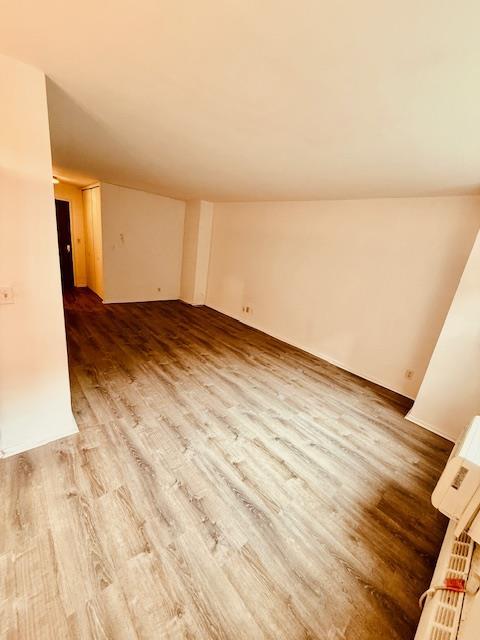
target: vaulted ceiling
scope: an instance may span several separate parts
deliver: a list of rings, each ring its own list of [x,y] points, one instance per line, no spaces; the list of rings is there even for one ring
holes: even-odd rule
[[[476,0],[347,0],[84,0],[80,2],[45,0],[19,0],[2,4],[0,24],[0,52],[42,68],[48,78],[48,94],[53,157],[57,172],[84,182],[99,179],[178,197],[220,200],[276,200],[426,195],[480,192],[480,3]]]

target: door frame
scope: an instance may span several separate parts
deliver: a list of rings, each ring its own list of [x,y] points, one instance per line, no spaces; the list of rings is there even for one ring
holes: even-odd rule
[[[70,199],[63,197],[57,197],[55,196],[53,201],[57,200],[69,203],[68,204],[69,210],[70,228],[72,255],[73,271],[74,287],[78,287],[77,265],[76,244],[75,240],[76,232],[74,218],[72,214],[72,202]]]

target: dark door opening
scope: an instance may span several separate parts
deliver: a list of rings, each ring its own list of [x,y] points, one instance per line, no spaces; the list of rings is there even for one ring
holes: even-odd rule
[[[74,274],[73,269],[72,246],[70,219],[70,209],[69,202],[55,199],[57,230],[60,264],[62,287],[64,291],[74,287]]]

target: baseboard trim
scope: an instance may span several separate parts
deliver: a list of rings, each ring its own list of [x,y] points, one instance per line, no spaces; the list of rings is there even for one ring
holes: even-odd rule
[[[314,352],[281,336],[274,334],[251,322],[246,322],[245,318],[231,315],[223,310],[207,304],[208,307],[222,314],[232,318],[238,321],[294,347],[320,358],[331,364],[360,377],[366,380],[395,392],[414,401],[414,397],[408,395],[403,392],[391,387],[369,375],[366,375],[358,371],[353,371],[344,366],[342,363],[324,354]],[[435,434],[440,436],[449,441],[454,443],[455,439],[450,435],[420,419],[416,418],[411,411],[404,417],[409,421]]]
[[[157,298],[135,299],[114,299],[108,298],[102,299],[103,304],[129,304],[151,302],[158,302],[179,300],[179,298],[173,297],[169,297],[167,298]]]
[[[72,413],[71,417],[71,421],[68,427],[64,431],[54,434],[52,434],[48,437],[37,440],[32,440],[11,446],[0,450],[0,458],[5,458],[25,452],[29,451],[32,449],[45,445],[60,439],[74,435],[79,432],[79,431]]]
[[[179,298],[178,300],[183,303],[193,307],[200,307],[205,306],[205,304],[204,302],[198,303],[192,302],[182,298]]]
[[[315,352],[282,336],[273,333],[243,317],[232,315],[210,304],[204,305],[218,312],[266,334],[289,345],[301,350],[309,354],[319,358],[341,369],[398,394],[413,401],[415,398],[377,379],[372,376],[359,371],[355,371],[349,368],[342,363],[321,352]]]
[[[429,431],[438,435],[451,442],[455,443],[456,440],[450,435],[422,420],[417,418],[413,414],[411,410],[405,417],[405,419]]]

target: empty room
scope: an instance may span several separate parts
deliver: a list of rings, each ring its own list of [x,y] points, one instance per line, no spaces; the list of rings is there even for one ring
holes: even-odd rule
[[[3,4],[0,13],[0,640],[479,640],[480,631],[480,5],[475,3],[347,1],[150,0],[80,3],[26,0]]]

